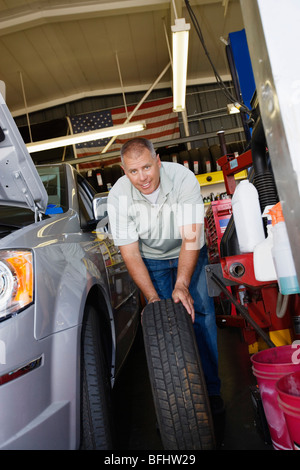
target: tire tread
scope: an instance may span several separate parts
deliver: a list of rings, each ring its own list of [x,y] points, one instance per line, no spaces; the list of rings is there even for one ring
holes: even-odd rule
[[[190,317],[181,303],[176,304],[170,299],[148,304],[144,309],[142,323],[146,357],[158,423],[164,448],[170,450],[177,450],[214,449],[213,427],[206,386],[192,324]]]

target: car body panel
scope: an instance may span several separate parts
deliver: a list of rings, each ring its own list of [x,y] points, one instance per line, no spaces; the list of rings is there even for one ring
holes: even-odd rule
[[[49,189],[49,203],[42,214],[40,205],[38,218],[32,213],[32,221],[24,203],[16,200],[9,207],[5,199],[0,202],[0,265],[2,254],[10,250],[29,250],[32,254],[34,270],[34,293],[32,303],[9,317],[0,316],[0,432],[0,449],[77,449],[80,442],[80,373],[81,329],[86,305],[91,302],[97,307],[110,351],[111,381],[113,386],[115,378],[131,347],[139,321],[139,294],[126,269],[118,248],[113,244],[106,218],[90,225],[93,215],[93,200],[96,196],[82,176],[68,163],[36,167],[45,184],[48,171],[51,177],[60,173],[64,187],[64,196],[60,199]]]
[[[32,371],[1,386],[0,393],[2,406],[0,408],[0,449],[74,449],[79,447],[79,429],[78,425],[79,413],[78,401],[79,397],[79,375],[73,372],[79,369],[79,357],[74,351],[75,345],[79,349],[80,339],[80,330],[78,326],[47,337],[43,340],[37,341],[33,336],[35,316],[33,305],[17,316],[0,324],[0,339],[6,344],[6,364],[1,364],[1,375],[21,367],[36,359],[41,358],[41,365]]]

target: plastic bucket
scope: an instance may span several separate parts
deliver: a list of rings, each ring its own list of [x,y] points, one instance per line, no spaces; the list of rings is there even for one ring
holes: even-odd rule
[[[257,353],[251,357],[253,373],[257,381],[264,409],[270,432],[272,443],[274,448],[280,450],[291,450],[293,447],[287,427],[283,411],[280,407],[277,399],[278,395],[276,388],[276,382],[283,376],[293,372],[300,371],[300,361],[293,361],[295,354],[295,348],[291,345],[285,345],[264,350]]]
[[[286,423],[293,446],[293,450],[300,450],[300,371],[299,371],[284,376],[277,381],[276,387],[278,394],[278,401],[279,405],[283,412],[285,417]]]

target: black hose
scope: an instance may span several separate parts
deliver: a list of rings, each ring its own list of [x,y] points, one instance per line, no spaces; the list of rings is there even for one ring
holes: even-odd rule
[[[254,329],[262,338],[266,343],[270,347],[277,347],[271,340],[264,330],[263,331],[250,315],[245,307],[240,304],[228,290],[220,278],[214,273],[208,269],[207,270],[210,277],[235,306],[238,311],[240,312],[243,317]]]
[[[276,186],[273,174],[269,167],[268,155],[264,130],[261,117],[258,118],[252,132],[252,140],[251,144],[253,168],[254,172],[254,179],[253,183],[258,192],[261,211],[262,213],[266,206],[276,204],[279,200]]]
[[[252,141],[251,145],[252,153],[253,167],[256,174],[260,174],[264,173],[268,171],[268,167],[266,151],[266,142],[265,135],[262,122],[260,116],[258,118],[252,132]]]

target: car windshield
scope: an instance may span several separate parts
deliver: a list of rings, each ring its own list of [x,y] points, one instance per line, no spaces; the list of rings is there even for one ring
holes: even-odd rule
[[[52,165],[47,166],[37,166],[37,170],[47,192],[48,196],[48,204],[47,209],[45,213],[48,215],[62,213],[68,210],[68,202],[67,195],[66,178],[65,169],[64,165]]]
[[[65,166],[63,165],[45,165],[36,168],[48,194],[48,205],[45,213],[46,217],[55,214],[66,212],[68,209],[68,203],[66,177]],[[12,232],[33,223],[35,219],[34,214],[29,208],[22,208],[11,206],[0,205],[0,239],[6,236]]]

